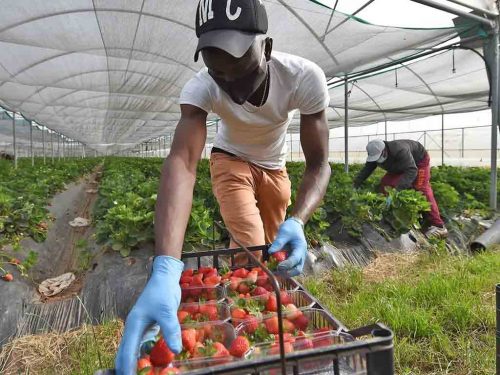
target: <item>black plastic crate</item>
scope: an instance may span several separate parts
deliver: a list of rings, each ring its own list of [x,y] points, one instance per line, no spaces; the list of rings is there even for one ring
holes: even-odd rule
[[[312,307],[323,311],[320,317],[329,323],[327,324],[337,330],[340,340],[334,345],[289,353],[285,355],[274,355],[231,362],[222,365],[199,369],[183,373],[195,375],[202,374],[257,374],[261,375],[274,374],[281,374],[284,364],[287,374],[342,374],[359,375],[363,374],[372,375],[394,375],[393,332],[381,323],[349,330],[298,282],[290,279],[296,290],[302,290],[314,303]],[[199,267],[209,264],[219,269],[228,259],[233,260],[236,253],[262,251],[264,261],[268,258],[267,246],[253,246],[255,247],[213,250],[200,252],[186,253],[182,254],[182,260],[186,262],[189,268]],[[114,370],[99,370],[94,375],[110,375],[115,374]],[[249,266],[264,266],[257,261],[250,259]],[[315,364],[320,363],[325,365],[320,368]],[[346,337],[352,338],[347,341]]]

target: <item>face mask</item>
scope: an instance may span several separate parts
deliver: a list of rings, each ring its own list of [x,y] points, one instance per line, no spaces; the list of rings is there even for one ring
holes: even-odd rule
[[[383,156],[385,155],[381,155],[379,159],[377,161],[378,164],[381,164],[385,162],[387,158],[387,155]]]
[[[224,90],[231,98],[237,104],[241,105],[246,102],[259,87],[266,77],[267,71],[267,62],[264,58],[264,53],[259,64],[259,65],[250,73],[234,81],[228,82],[209,73],[222,90]]]

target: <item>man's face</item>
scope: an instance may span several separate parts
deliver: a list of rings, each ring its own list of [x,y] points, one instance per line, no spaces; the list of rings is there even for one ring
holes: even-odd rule
[[[223,90],[231,97],[234,102],[241,105],[255,92],[265,79],[267,72],[267,64],[264,52],[265,41],[257,39],[245,54],[240,58],[236,58],[222,50],[215,48],[206,48],[201,51],[203,59],[210,75]]]

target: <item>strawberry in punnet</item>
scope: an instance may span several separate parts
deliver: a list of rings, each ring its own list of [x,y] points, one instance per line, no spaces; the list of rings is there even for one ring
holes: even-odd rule
[[[248,315],[247,314],[245,310],[240,308],[236,308],[231,311],[231,315],[233,319],[246,319],[244,318]]]
[[[149,358],[149,356],[138,359],[137,368],[139,370],[141,370],[145,368],[152,368],[153,365],[152,364]]]
[[[269,351],[269,354],[272,355],[280,354],[280,347],[278,343],[274,343],[271,347]],[[284,354],[293,352],[293,347],[292,343],[288,342],[285,342],[284,345],[284,352],[286,353]]]
[[[281,290],[280,292],[281,304],[283,305],[287,305],[293,302],[288,292],[284,290]]]
[[[285,314],[288,319],[293,320],[297,319],[298,317],[302,315],[302,312],[293,304],[289,304],[285,306],[284,311]]]
[[[268,275],[264,273],[263,275],[259,275],[258,280],[257,278],[256,284],[257,286],[264,287],[268,286],[272,288],[269,283]]]
[[[160,338],[151,351],[150,356],[151,363],[155,366],[166,366],[171,363],[174,359],[175,355],[168,347],[166,343],[163,338]]]
[[[204,351],[205,353],[205,347],[200,341],[196,342],[194,349],[193,348],[192,358],[198,358],[203,357],[205,356]]]
[[[7,273],[3,275],[2,278],[4,281],[11,282],[13,279],[13,275],[11,273]]]
[[[283,330],[284,332],[288,332],[290,333],[295,331],[295,326],[291,321],[287,319],[283,319]]]
[[[246,278],[249,272],[247,269],[243,268],[236,269],[238,270],[233,271],[233,276],[235,277],[244,278],[242,279]]]
[[[191,316],[189,312],[181,310],[180,309],[177,313],[178,319],[181,324],[190,319],[190,315]]]
[[[276,315],[265,320],[265,326],[268,333],[274,334],[278,334],[279,332],[279,327],[278,318]]]
[[[250,271],[247,275],[246,279],[247,283],[251,284],[255,284],[258,278],[258,272],[256,271]]]
[[[213,343],[213,348],[215,349],[215,353],[213,354],[213,358],[228,357],[230,354],[226,347],[221,343],[216,341],[216,342]]]
[[[204,284],[207,286],[215,286],[219,284],[221,280],[221,277],[216,275],[211,275],[213,276],[206,276],[204,280]]]
[[[252,291],[252,295],[255,296],[263,296],[268,294],[269,293],[265,288],[258,286]]]
[[[252,334],[258,329],[259,325],[259,321],[256,317],[252,316],[247,316],[246,319],[245,317],[244,331],[249,334]]]
[[[193,277],[191,276],[181,276],[180,281],[179,281],[181,285],[183,284],[187,284],[189,286],[191,283],[193,279]]]
[[[187,269],[182,272],[182,276],[193,276],[194,270],[192,269]]]
[[[238,287],[242,280],[242,278],[234,276],[231,276],[230,279],[230,283],[229,287],[232,291],[236,291],[238,288]]]
[[[309,324],[309,320],[307,316],[303,314],[294,319],[294,324],[298,330],[304,331],[308,329],[307,328]]]
[[[250,288],[246,282],[241,282],[238,287],[238,292],[242,294],[245,294],[249,292],[250,290]]]
[[[249,349],[250,348],[250,344],[248,340],[245,336],[238,336],[232,343],[229,349],[229,353],[233,356],[240,358],[242,358]]]
[[[190,328],[192,329],[186,329],[181,332],[183,348],[191,352],[194,350],[195,345],[197,341],[197,333],[196,329]]]
[[[206,317],[206,320],[212,321],[217,320],[218,316],[218,312],[217,307],[214,303],[207,304],[209,303],[200,305],[199,310],[200,314],[204,317]]]
[[[272,312],[276,312],[278,307],[277,304],[277,300],[275,295],[271,294],[270,294],[268,299],[266,303],[266,310]]]

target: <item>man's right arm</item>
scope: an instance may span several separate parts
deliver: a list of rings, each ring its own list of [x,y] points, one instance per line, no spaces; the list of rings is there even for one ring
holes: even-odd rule
[[[374,162],[367,162],[355,178],[354,183],[354,185],[356,188],[360,186],[373,172],[376,168],[378,163]]]
[[[170,153],[163,164],[155,212],[155,247],[156,255],[169,255],[176,258],[180,258],[182,250],[185,232],[189,219],[192,203],[193,193],[196,176],[196,167],[206,140],[206,124],[207,112],[195,106],[185,104],[181,106],[181,118],[176,129]]]
[[[155,336],[159,327],[168,346],[175,354],[180,353],[182,349],[181,331],[177,315],[181,297],[179,282],[184,265],[180,260],[185,231],[190,214],[197,164],[206,139],[206,112],[192,105],[181,105],[181,118],[177,126],[170,154],[165,161],[161,175],[155,215],[156,256],[154,260],[150,277],[145,287],[128,316],[125,325],[123,337],[115,361],[115,368],[118,375],[136,374],[136,366],[140,343],[148,329],[148,336]]]

